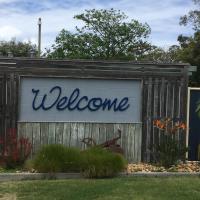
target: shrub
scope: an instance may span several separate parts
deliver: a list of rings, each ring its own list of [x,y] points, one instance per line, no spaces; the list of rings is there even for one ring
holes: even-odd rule
[[[81,162],[82,164],[82,159],[80,150],[76,148],[71,148],[73,147],[69,148],[67,146],[65,149],[65,167],[64,171],[67,172],[80,172]]]
[[[51,173],[56,172],[78,172],[80,171],[81,159],[81,154],[79,149],[73,148],[64,147],[63,145],[57,144],[50,144],[52,145],[47,145],[42,147],[38,153],[36,155],[33,161],[33,168],[37,170],[39,172],[47,172]]]
[[[126,168],[126,162],[123,156],[119,154],[115,153],[113,153],[107,150],[100,147],[93,147],[81,153],[83,158],[81,171],[83,176],[89,178],[99,178],[112,177],[114,176],[121,171]]]
[[[30,155],[32,146],[28,138],[20,137],[18,139],[17,134],[17,130],[14,128],[10,128],[7,130],[6,137],[0,138],[0,164],[7,168],[15,168],[23,165],[26,160],[29,156]]]
[[[34,168],[35,169],[39,172],[51,172],[49,173],[58,172],[63,172],[65,168],[65,147],[62,145],[56,144],[52,144],[50,145],[42,146],[41,148],[36,154],[33,162]]]

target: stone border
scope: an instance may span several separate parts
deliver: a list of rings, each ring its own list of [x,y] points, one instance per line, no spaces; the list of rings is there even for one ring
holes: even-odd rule
[[[81,173],[54,173],[56,174],[50,173],[30,173],[26,172],[28,173],[0,173],[0,182],[3,181],[13,181],[30,180],[35,180],[52,179],[78,179],[82,178],[80,174]]]
[[[49,173],[0,173],[0,182],[3,181],[14,181],[31,180],[35,180],[54,179],[83,179],[83,178],[80,173],[57,173],[53,174]],[[117,176],[120,177],[171,177],[190,176],[199,176],[200,178],[200,172],[191,172],[193,173],[185,172],[137,172],[133,173],[121,173]]]

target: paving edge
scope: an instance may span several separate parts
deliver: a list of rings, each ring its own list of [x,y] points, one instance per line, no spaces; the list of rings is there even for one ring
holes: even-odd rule
[[[34,180],[53,179],[79,179],[83,178],[80,173],[57,173],[53,174],[49,173],[0,173],[0,181],[13,181],[30,180]],[[175,177],[186,176],[196,176],[200,177],[200,172],[190,172],[192,173],[186,172],[137,172],[133,173],[121,173],[117,176],[120,177],[172,177],[177,176]]]
[[[80,174],[81,173],[0,173],[0,181],[12,181],[29,180],[35,180],[52,179],[78,179],[82,178]]]

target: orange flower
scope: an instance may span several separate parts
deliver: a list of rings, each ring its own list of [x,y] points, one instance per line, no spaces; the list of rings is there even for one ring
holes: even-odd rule
[[[186,129],[186,124],[184,123],[180,123],[179,127],[184,130]]]

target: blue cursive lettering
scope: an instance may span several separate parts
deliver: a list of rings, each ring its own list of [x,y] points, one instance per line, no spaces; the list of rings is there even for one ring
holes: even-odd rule
[[[35,96],[32,103],[32,106],[34,110],[37,110],[41,108],[44,110],[48,110],[52,108],[54,105],[55,107],[55,105],[59,99],[61,95],[61,87],[57,86],[56,86],[52,88],[49,93],[51,93],[57,89],[58,91],[58,95],[55,101],[50,105],[45,107],[44,103],[45,103],[47,96],[47,94],[44,95],[42,99],[42,101],[38,107],[35,106],[35,102],[38,95],[40,91],[41,90],[38,90],[32,89],[32,92],[35,93]]]
[[[37,96],[41,96],[40,91],[39,89],[32,89],[32,93],[34,94],[32,105],[33,110],[38,110],[40,109],[45,110],[49,110],[53,108],[55,106],[56,109],[60,111],[67,109],[70,111],[76,110],[81,111],[88,109],[88,110],[93,112],[94,111],[102,110],[103,111],[108,110],[108,111],[112,110],[115,112],[119,111],[122,112],[128,109],[130,106],[128,97],[125,97],[119,100],[118,98],[110,99],[107,98],[103,99],[99,97],[96,97],[90,98],[87,96],[80,96],[80,89],[78,88],[74,89],[71,94],[67,97],[62,95],[62,88],[59,86],[55,86],[48,92],[54,96],[50,98],[47,94],[43,94],[43,96],[40,100]],[[56,98],[48,105],[47,104],[48,99]]]

